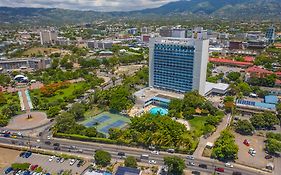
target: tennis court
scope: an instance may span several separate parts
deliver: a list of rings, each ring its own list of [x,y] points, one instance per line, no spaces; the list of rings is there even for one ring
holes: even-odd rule
[[[96,127],[98,131],[108,136],[108,132],[110,128],[119,128],[121,129],[125,127],[130,123],[130,119],[129,118],[122,115],[108,112],[104,112],[100,114],[89,118],[81,123],[82,124],[87,127]]]

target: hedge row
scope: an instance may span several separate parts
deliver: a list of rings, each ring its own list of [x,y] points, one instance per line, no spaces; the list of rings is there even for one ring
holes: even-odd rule
[[[84,141],[89,141],[102,143],[113,144],[117,144],[117,141],[106,138],[91,137],[85,136],[74,134],[69,134],[59,133],[55,133],[54,136],[59,138],[63,138],[75,140]]]

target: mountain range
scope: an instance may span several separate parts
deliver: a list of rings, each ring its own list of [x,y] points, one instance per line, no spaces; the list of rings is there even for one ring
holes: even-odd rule
[[[160,7],[134,11],[124,12],[108,12],[86,11],[51,8],[22,8],[0,7],[0,23],[13,23],[20,24],[18,23],[48,24],[55,23],[57,24],[74,23],[90,22],[97,19],[122,18],[146,18],[148,19],[152,17],[157,18],[164,18],[168,16],[189,16],[195,17],[197,16],[209,18],[217,18],[233,20],[259,20],[263,19],[268,20],[281,20],[281,0],[179,0],[181,1],[171,2]]]

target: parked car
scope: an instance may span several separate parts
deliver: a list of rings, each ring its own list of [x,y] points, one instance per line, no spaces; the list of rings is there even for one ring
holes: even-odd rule
[[[242,142],[247,146],[250,146],[250,142],[246,139]]]
[[[31,171],[33,171],[39,166],[37,165],[31,165],[30,168]]]
[[[214,171],[223,172],[224,172],[224,168],[218,167],[214,169],[216,170]]]
[[[62,163],[66,160],[64,158],[61,158],[60,163]]]
[[[79,160],[78,164],[77,162],[77,167],[83,166],[84,165],[84,161],[83,160]]]
[[[49,159],[49,162],[53,161],[54,158],[55,160],[55,156],[51,156]]]
[[[202,174],[198,171],[192,171],[191,173],[195,175],[199,175]]]
[[[265,159],[271,159],[273,157],[271,155],[267,155],[266,154]]]
[[[70,166],[74,165],[76,161],[76,159],[70,159]]]
[[[125,153],[123,152],[118,152],[118,156],[124,157],[125,155]]]
[[[56,162],[59,163],[60,162],[62,158],[61,157],[57,157]]]
[[[256,151],[252,148],[251,149],[250,147],[248,152],[251,156],[255,156],[256,155]]]
[[[154,160],[149,160],[149,164],[156,164],[156,161]]]
[[[26,153],[25,151],[24,158],[29,158],[32,154],[32,152],[28,151]]]
[[[5,174],[8,174],[14,170],[12,169],[14,168],[10,167],[5,170]]]

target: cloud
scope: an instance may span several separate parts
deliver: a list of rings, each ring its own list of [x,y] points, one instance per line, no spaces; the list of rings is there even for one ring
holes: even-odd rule
[[[54,8],[64,8],[66,9],[85,10],[110,11],[123,11],[138,10],[146,8],[151,8],[160,6],[164,4],[173,1],[177,1],[175,0],[0,0],[0,6],[17,7],[33,7]]]

